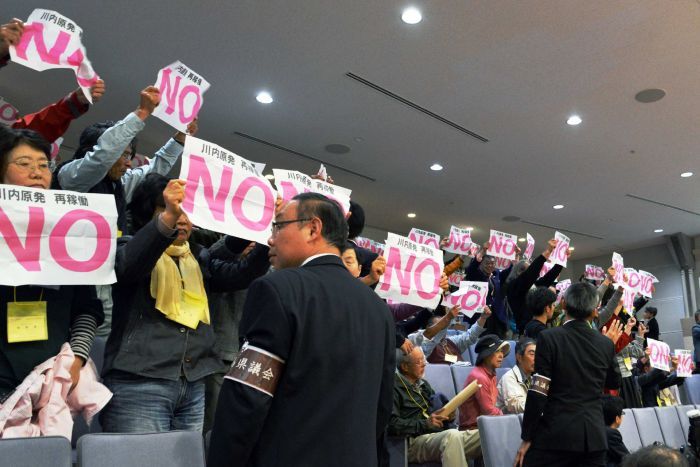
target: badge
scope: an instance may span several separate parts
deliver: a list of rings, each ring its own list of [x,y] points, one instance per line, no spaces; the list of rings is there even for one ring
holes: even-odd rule
[[[47,307],[47,301],[34,301],[30,302],[8,302],[7,307],[7,323],[8,343],[13,343],[37,341],[48,340]]]

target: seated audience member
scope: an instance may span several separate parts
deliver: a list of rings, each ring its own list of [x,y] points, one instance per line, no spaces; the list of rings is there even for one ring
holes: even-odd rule
[[[356,202],[351,199],[349,217],[347,218],[348,230],[348,240],[355,248],[357,260],[360,267],[360,272],[359,277],[364,277],[370,274],[372,264],[379,255],[368,249],[359,246],[355,241],[356,237],[360,237],[365,225],[365,214],[363,208]]]
[[[104,383],[115,395],[101,414],[102,427],[108,432],[159,432],[173,430],[203,430],[205,378],[219,369],[221,362],[211,325],[207,296],[210,291],[228,291],[247,288],[252,281],[266,272],[269,266],[266,246],[258,245],[241,262],[216,260],[211,258],[208,250],[188,242],[193,225],[180,208],[184,196],[184,180],[169,180],[161,175],[151,173],[137,189],[129,206],[137,233],[132,237],[123,237],[118,241],[115,268],[117,282],[113,285],[114,313],[113,328],[106,345],[104,367]],[[231,251],[240,243],[228,236]]]
[[[672,355],[670,365],[671,371],[669,372],[656,368],[652,368],[649,359],[650,349],[646,348],[644,356],[637,360],[637,371],[636,382],[641,392],[642,407],[672,406],[679,404],[673,393],[667,389],[673,386],[680,386],[684,384],[685,378],[677,376],[676,372],[678,365],[678,358]]]
[[[35,367],[50,358],[57,355],[65,342],[69,342],[75,357],[70,373],[73,385],[79,382],[80,370],[87,360],[97,327],[104,319],[101,303],[96,298],[94,286],[54,286],[24,285],[15,287],[0,286],[0,322],[3,327],[11,320],[17,318],[20,304],[25,311],[28,306],[35,305],[34,311],[42,311],[46,322],[46,335],[26,336],[17,336],[5,328],[0,339],[0,406]],[[18,130],[0,127],[0,183],[48,190],[51,182],[49,143],[36,132],[29,130]]]
[[[389,435],[409,437],[407,461],[412,463],[441,462],[443,467],[462,467],[467,465],[467,459],[473,459],[481,456],[479,431],[475,429],[460,431],[455,429],[445,428],[445,423],[451,419],[430,405],[436,393],[428,382],[423,378],[427,362],[420,347],[416,347],[407,355],[397,355],[398,370],[395,375],[395,382],[393,392],[393,407],[388,429]]]
[[[623,462],[621,467],[689,467],[689,463],[680,451],[661,445],[651,445],[642,448],[627,456]]]
[[[629,452],[624,443],[621,434],[618,429],[622,422],[624,402],[620,397],[606,394],[602,399],[602,403],[604,422],[606,426],[606,433],[608,446],[607,455],[607,467],[619,467],[623,459]]]
[[[515,350],[516,354],[516,365],[502,376],[497,385],[498,394],[497,399],[497,406],[504,414],[518,414],[524,412],[528,389],[530,388],[532,375],[534,371],[535,360],[536,344],[535,340],[527,337],[523,337],[517,342]]]
[[[547,322],[552,319],[554,311],[557,294],[548,287],[541,286],[531,290],[528,292],[526,300],[528,311],[531,315],[533,319],[524,326],[523,335],[536,340],[540,332],[546,329]]]
[[[498,395],[496,377],[496,369],[501,367],[503,359],[510,352],[510,345],[507,341],[503,341],[494,335],[487,335],[480,338],[475,347],[475,351],[478,355],[475,368],[470,373],[465,382],[464,387],[468,386],[473,381],[477,381],[480,387],[474,396],[459,407],[459,426],[460,430],[477,428],[477,417],[481,415],[503,415],[503,413],[496,405]]]
[[[459,306],[449,308],[444,316],[431,318],[430,326],[409,336],[409,340],[416,345],[421,346],[424,354],[428,356],[428,362],[439,364],[449,364],[464,360],[462,355],[479,337],[484,331],[485,322],[491,314],[490,308],[486,305],[483,312],[477,321],[466,331],[459,331],[455,334],[447,335],[447,330],[453,319],[459,315]]]

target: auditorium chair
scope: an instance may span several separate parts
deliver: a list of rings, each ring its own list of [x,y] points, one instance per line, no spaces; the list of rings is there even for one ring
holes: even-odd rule
[[[429,364],[426,365],[424,377],[435,391],[444,394],[449,399],[453,398],[456,394],[452,374],[450,370],[450,365],[444,364]]]
[[[453,365],[449,367],[452,373],[454,386],[455,394],[461,391],[464,387],[464,383],[474,367],[461,365]]]
[[[624,444],[630,452],[636,451],[642,447],[642,442],[637,427],[636,421],[632,412],[631,409],[624,409],[623,411],[622,424],[618,429],[621,433]]]
[[[678,412],[675,407],[656,407],[654,408],[664,439],[664,443],[668,446],[677,449],[686,444],[687,432],[684,433],[683,428],[678,415]]]
[[[49,436],[51,437],[19,438],[0,439],[0,465],[4,466],[19,467],[72,467],[71,448],[71,444],[66,438],[58,436]]]
[[[512,466],[516,455],[521,443],[521,423],[518,415],[504,415],[500,416],[478,416],[477,423],[480,435],[481,445],[484,462],[485,467],[493,467]]]
[[[645,408],[636,408],[632,410],[639,434],[642,445],[647,446],[651,445],[655,442],[663,443],[664,439],[654,408],[650,407]]]

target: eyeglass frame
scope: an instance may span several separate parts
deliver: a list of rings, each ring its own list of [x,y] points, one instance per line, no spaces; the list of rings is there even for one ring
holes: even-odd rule
[[[288,220],[276,222],[278,221],[274,221],[271,223],[272,227],[272,235],[275,235],[286,225],[298,222],[307,222],[313,220],[313,218],[299,218],[297,219]]]
[[[54,161],[49,160],[37,162],[28,157],[19,157],[18,159],[9,161],[8,164],[13,164],[19,168],[27,173],[32,173],[38,171],[41,173],[52,172],[55,167]],[[27,159],[27,163],[20,164],[20,160]],[[47,167],[41,167],[40,163],[41,164],[45,163]]]

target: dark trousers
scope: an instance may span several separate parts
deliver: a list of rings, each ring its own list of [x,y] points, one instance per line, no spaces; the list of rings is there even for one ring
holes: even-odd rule
[[[533,448],[531,447],[526,454],[523,465],[526,467],[573,467],[605,467],[606,463],[606,451],[575,452],[571,451],[548,450]]]

